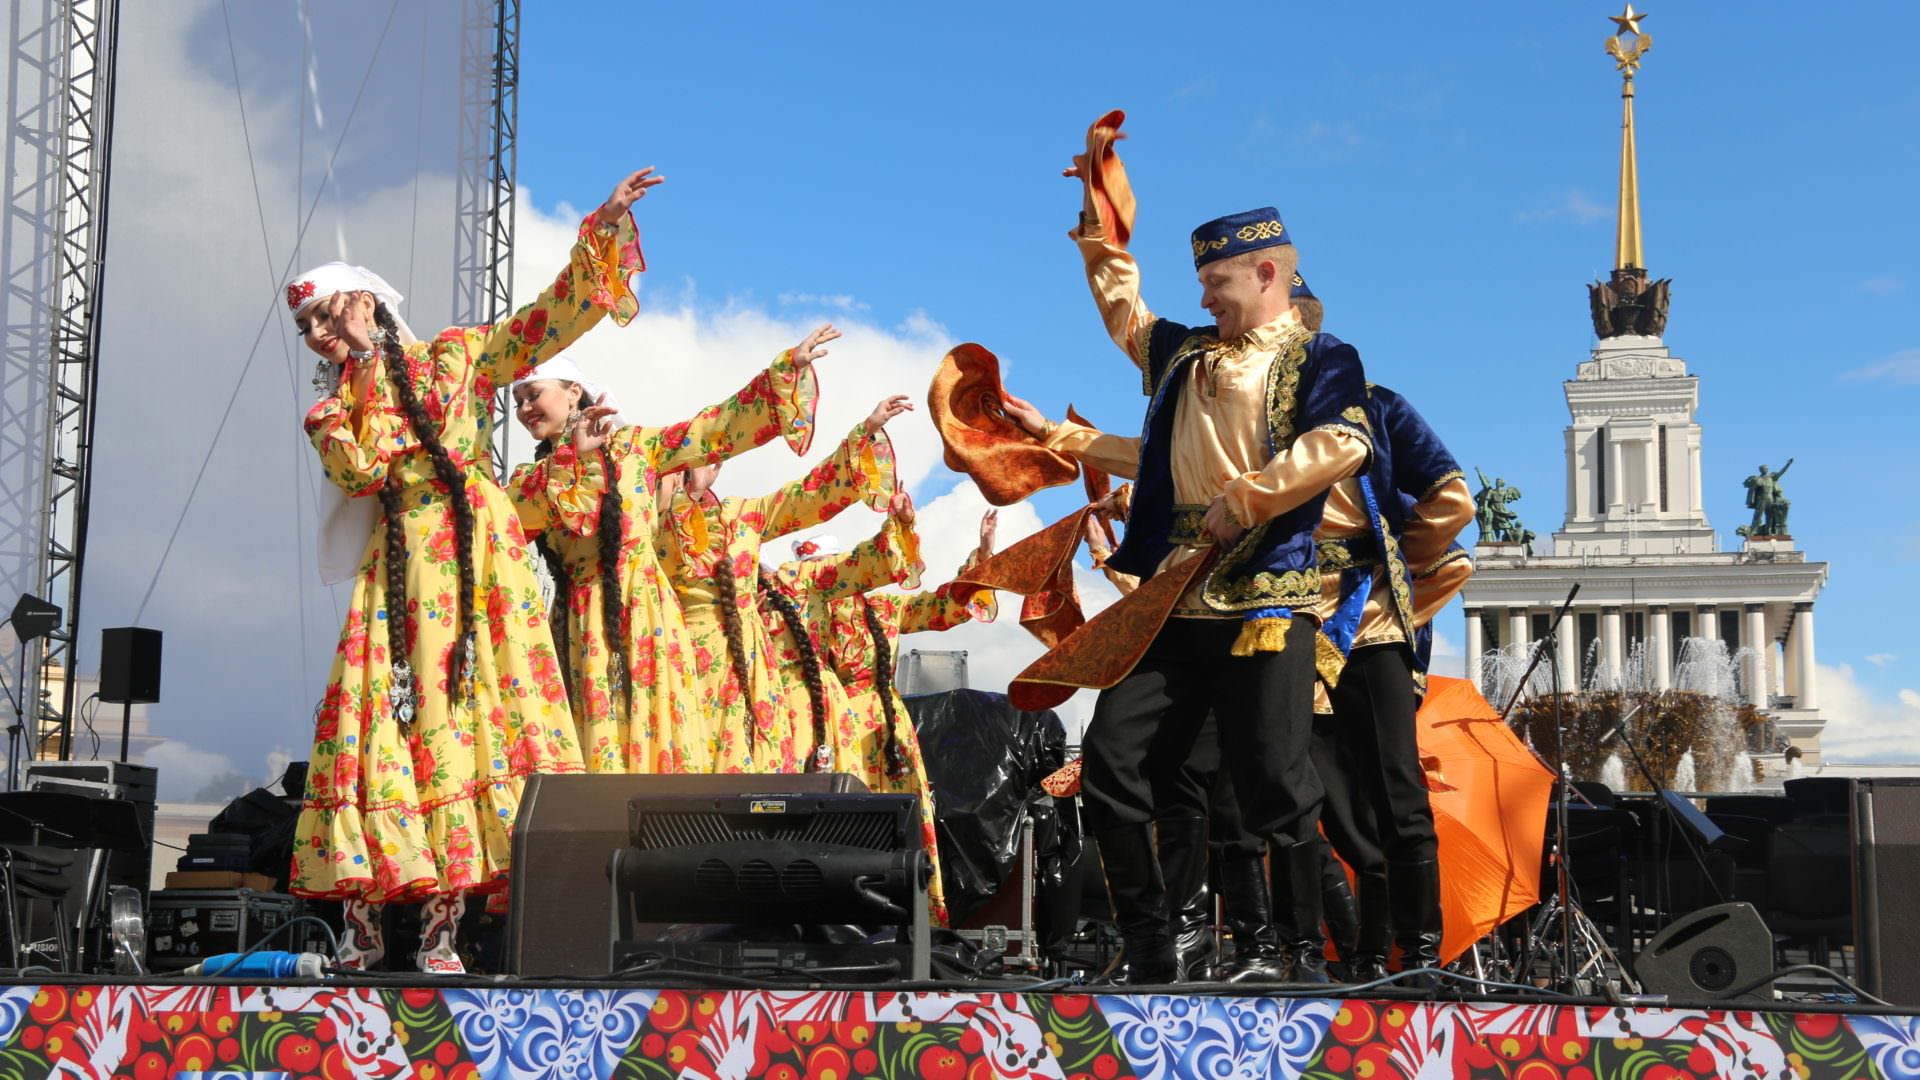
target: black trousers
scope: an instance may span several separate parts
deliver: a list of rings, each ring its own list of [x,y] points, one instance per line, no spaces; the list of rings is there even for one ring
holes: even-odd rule
[[[1417,743],[1417,700],[1412,681],[1412,653],[1403,642],[1355,648],[1331,696],[1334,713],[1315,718],[1311,754],[1327,795],[1321,820],[1333,848],[1357,873],[1384,872],[1388,864],[1418,862],[1437,858],[1437,841]]]
[[[1187,760],[1210,711],[1217,723],[1220,751],[1230,772],[1248,834],[1267,842],[1296,843],[1315,838],[1323,792],[1310,757],[1314,644],[1312,620],[1291,619],[1284,650],[1236,658],[1229,650],[1241,627],[1239,619],[1169,619],[1127,678],[1101,694],[1083,740],[1082,799],[1092,831],[1151,822],[1157,815],[1155,780]]]
[[[1157,818],[1207,817],[1209,843],[1221,857],[1257,857],[1265,853],[1265,843],[1248,832],[1234,791],[1231,772],[1223,767],[1217,722],[1210,713],[1205,719],[1185,760],[1155,761],[1151,774]]]

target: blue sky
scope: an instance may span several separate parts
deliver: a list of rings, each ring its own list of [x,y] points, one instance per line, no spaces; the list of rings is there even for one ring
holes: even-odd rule
[[[577,351],[625,389],[639,420],[666,423],[721,393],[823,316],[849,327],[824,371],[827,427],[837,433],[887,391],[919,394],[946,346],[974,339],[1002,355],[1013,387],[1057,414],[1068,401],[1113,428],[1138,423],[1137,378],[1103,336],[1070,242],[1078,189],[1057,173],[1105,109],[1128,110],[1126,158],[1142,208],[1133,243],[1157,312],[1200,322],[1186,236],[1201,219],[1271,203],[1289,222],[1333,332],[1357,345],[1372,377],[1414,398],[1463,461],[1518,485],[1528,527],[1549,534],[1562,518],[1562,385],[1591,346],[1584,284],[1611,269],[1619,81],[1602,49],[1611,4],[1492,2],[1442,11],[1423,5],[612,5],[543,1],[523,6],[520,148],[522,286],[538,285],[566,245],[566,214],[592,206],[627,169],[655,163],[670,179],[639,208],[649,261],[638,328],[597,330]],[[345,257],[377,268],[409,295],[408,318],[425,333],[447,322],[456,107],[455,0],[312,2],[309,38],[298,5],[182,0],[124,11],[94,512],[80,662],[97,664],[95,628],[138,623],[167,631],[166,700],[150,709],[176,797],[226,768],[258,777],[270,751],[303,756],[345,597],[311,575],[313,454],[298,431],[310,368],[278,315],[261,327],[288,266]],[[1909,629],[1920,588],[1920,510],[1897,496],[1920,463],[1906,435],[1920,390],[1920,231],[1913,208],[1920,87],[1909,53],[1920,9],[1890,3],[1654,6],[1637,104],[1646,259],[1675,285],[1667,345],[1700,377],[1709,516],[1725,543],[1745,517],[1740,482],[1758,464],[1797,459],[1787,483],[1799,545],[1832,566],[1818,629],[1829,716],[1876,730],[1871,755],[1920,762],[1920,650]],[[964,547],[979,500],[941,468],[923,413],[895,423],[905,471],[937,525],[935,571]],[[1020,632],[1004,625],[995,639],[943,635],[989,672],[1018,670]],[[1002,519],[1009,538],[1071,509],[1058,491]],[[729,467],[742,486],[793,467],[762,453]],[[323,179],[327,187],[297,252],[294,235]],[[1458,643],[1457,609],[1439,624]]]
[[[1272,202],[1289,222],[1333,332],[1358,345],[1372,377],[1416,399],[1465,465],[1499,473],[1528,493],[1518,510],[1544,536],[1563,516],[1562,385],[1591,344],[1584,284],[1611,269],[1620,82],[1602,48],[1613,5],[1494,2],[1469,5],[835,5],[746,10],[733,5],[657,5],[609,20],[600,5],[538,4],[525,14],[520,177],[538,199],[597,190],[626,163],[659,164],[670,180],[642,214],[654,289],[692,282],[699,305],[780,307],[782,295],[851,297],[882,325],[922,312],[959,339],[981,340],[1017,365],[1017,388],[1056,411],[1070,399],[1098,422],[1130,428],[1141,408],[1134,377],[1103,337],[1068,240],[1078,189],[1056,175],[1093,117],[1114,106],[1129,112],[1123,152],[1142,208],[1134,240],[1149,300],[1160,314],[1203,323],[1184,247],[1188,229],[1214,215]],[[1654,274],[1674,279],[1667,345],[1700,377],[1709,517],[1727,545],[1744,518],[1742,477],[1792,456],[1793,531],[1809,558],[1833,564],[1819,609],[1822,658],[1886,701],[1920,680],[1920,653],[1904,610],[1920,595],[1920,510],[1891,494],[1920,463],[1906,432],[1920,394],[1920,228],[1913,209],[1920,89],[1909,51],[1920,25],[1913,5],[1655,4],[1641,27],[1655,38],[1637,85],[1645,254]],[[611,101],[585,87],[612,63],[624,74]],[[587,38],[624,42],[617,63],[583,55]]]

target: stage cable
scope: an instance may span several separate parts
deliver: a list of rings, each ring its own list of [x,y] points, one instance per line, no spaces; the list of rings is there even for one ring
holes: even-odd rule
[[[294,559],[293,590],[296,596],[296,617],[300,644],[298,661],[301,687],[303,692],[310,686],[310,667],[305,596],[301,573],[304,557],[304,514],[300,440],[296,437],[293,448],[294,481],[290,493],[295,504],[294,527]],[[273,262],[270,234],[266,219],[255,151],[251,139],[250,124],[244,101],[244,92],[227,0],[221,0],[221,10],[233,81],[235,97],[248,159],[249,171],[267,274],[271,275]],[[297,415],[299,403],[294,361],[290,345],[283,335],[280,339],[291,398]]]
[[[165,566],[233,410],[234,405],[257,356],[260,345],[280,303],[279,280],[291,273],[291,259],[289,265],[276,278],[259,328],[197,473],[134,618],[137,625],[162,575]],[[377,42],[371,53],[352,106],[329,158],[326,174],[308,209],[295,242],[296,254],[331,179],[333,166],[338,157],[359,108],[398,9],[399,0],[394,0]]]

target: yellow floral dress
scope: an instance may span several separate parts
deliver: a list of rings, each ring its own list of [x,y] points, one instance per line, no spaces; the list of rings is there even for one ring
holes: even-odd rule
[[[812,738],[796,739],[796,730],[812,731],[806,701],[792,702],[783,694],[777,660],[759,613],[757,584],[760,548],[769,539],[817,526],[860,500],[879,510],[891,495],[895,484],[893,450],[884,430],[871,437],[860,423],[832,454],[801,479],[758,498],[719,498],[709,491],[696,499],[681,492],[668,510],[658,556],[682,610],[693,655],[701,711],[713,725],[713,772],[799,772]],[[732,603],[738,613],[748,684],[743,687],[731,658],[719,603]],[[722,595],[715,571],[724,562],[734,577],[731,595]]]
[[[779,614],[763,603],[762,615],[780,660],[785,694],[800,715],[799,741],[817,768],[858,775],[872,791],[917,794],[921,810],[922,841],[934,870],[928,892],[934,920],[945,926],[947,914],[935,826],[935,807],[910,718],[902,708],[897,716],[896,736],[908,767],[902,776],[887,775],[884,730],[869,714],[870,701],[856,703],[839,680],[829,649],[835,606],[859,600],[859,594],[897,584],[917,586],[922,568],[915,530],[890,516],[880,532],[841,556],[790,562],[768,572],[769,583],[795,605],[821,666],[821,682],[828,705],[830,757],[817,757],[818,746],[807,710],[811,703],[797,643]]]
[[[626,278],[643,264],[631,218],[610,229],[583,223],[568,265],[539,298],[494,327],[453,328],[407,349],[405,375],[465,481],[459,497],[471,506],[477,642],[471,666],[454,659],[464,629],[456,626],[459,579],[451,504],[379,364],[365,402],[356,400],[352,377],[310,412],[304,424],[330,480],[352,496],[374,497],[397,471],[406,534],[405,597],[387,596],[387,521],[384,514],[369,538],[316,724],[305,802],[297,826],[291,888],[297,895],[388,902],[504,887],[522,780],[533,772],[578,772],[583,768],[526,538],[507,493],[492,479],[492,391],[554,356],[608,313],[624,325],[639,309]],[[419,692],[410,725],[395,718],[391,614],[398,610],[415,625],[410,663]],[[593,501],[605,479],[596,468],[554,468],[557,500],[580,507]]]
[[[950,582],[937,590],[910,593],[866,592],[833,598],[827,606],[823,636],[827,657],[857,717],[851,737],[844,737],[838,769],[862,775],[872,790],[917,793],[922,802],[924,835],[929,853],[936,851],[935,804],[918,739],[909,712],[894,685],[902,634],[950,629],[969,621],[991,622],[998,614],[994,591]],[[886,763],[887,713],[881,694],[891,699],[895,738],[904,754],[907,770],[897,775],[890,774]],[[886,683],[883,691],[876,676],[880,657],[868,618],[869,612],[882,633],[886,648]],[[918,584],[917,574],[898,583],[912,587]],[[943,894],[939,910],[944,919],[946,911]]]
[[[796,453],[805,453],[812,439],[817,384],[811,366],[796,370],[789,350],[730,399],[700,411],[693,418],[667,427],[632,426],[615,431],[604,448],[616,474],[610,488],[621,500],[620,574],[625,678],[616,679],[606,640],[599,517],[562,515],[561,528],[549,529],[544,539],[562,560],[570,587],[553,602],[565,605],[566,648],[571,703],[581,753],[589,773],[712,772],[713,725],[700,707],[690,666],[692,652],[679,602],[658,561],[656,546],[660,517],[653,494],[660,474],[725,459],[783,436]],[[563,447],[546,460],[519,467],[507,487],[528,526],[557,510],[568,493],[547,478],[548,464],[571,451]]]

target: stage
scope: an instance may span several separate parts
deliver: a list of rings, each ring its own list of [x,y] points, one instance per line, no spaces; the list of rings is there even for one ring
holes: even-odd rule
[[[994,1076],[1108,1080],[1160,1078],[1509,1077],[1515,1080],[1720,1077],[1784,1080],[1920,1077],[1920,1014],[1799,1003],[1761,1008],[1619,1006],[1598,1000],[1444,1001],[1190,994],[860,989],[670,989],[623,984],[397,980],[276,985],[161,981],[105,983],[97,980],[0,985],[0,1080],[37,1080],[50,1075],[151,1080],[185,1075],[445,1078],[702,1078],[976,1080]]]

